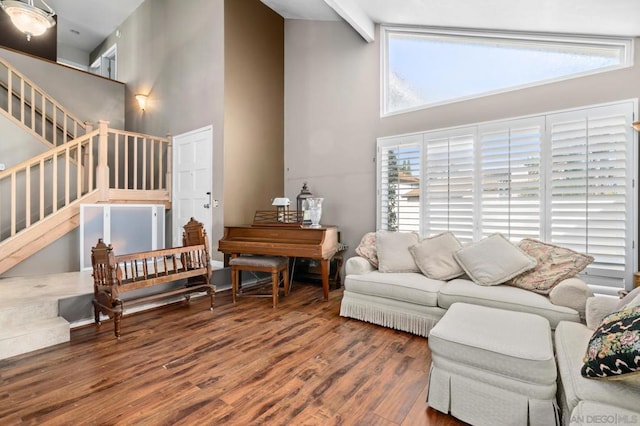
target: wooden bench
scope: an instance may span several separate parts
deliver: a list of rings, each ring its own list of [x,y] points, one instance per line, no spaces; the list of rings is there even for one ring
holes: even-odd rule
[[[95,323],[100,326],[100,313],[107,315],[114,320],[114,332],[116,337],[120,338],[120,328],[125,304],[130,305],[141,304],[177,295],[184,295],[188,302],[192,293],[206,292],[210,298],[210,310],[214,305],[215,286],[211,282],[211,271],[208,241],[203,225],[192,218],[184,227],[182,247],[162,249],[115,256],[111,245],[106,245],[100,238],[96,246],[92,248],[92,261],[94,284],[94,299],[93,299]],[[184,286],[145,296],[121,298],[124,293],[182,279],[188,280]]]

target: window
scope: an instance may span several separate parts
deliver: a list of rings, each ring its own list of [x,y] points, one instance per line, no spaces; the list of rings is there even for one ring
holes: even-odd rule
[[[483,32],[479,33],[452,31],[413,30],[393,28],[383,28],[383,88],[382,115],[397,113],[460,100],[593,73],[607,71],[632,65],[632,39],[626,39],[531,35]]]
[[[383,143],[378,146],[379,152],[378,163],[380,167],[378,177],[378,201],[385,203],[377,205],[380,216],[380,222],[383,228],[392,231],[419,231],[420,227],[419,184],[421,155],[420,157],[421,137],[396,138],[388,144]]]
[[[598,292],[611,294],[631,283],[636,264],[634,239],[636,234],[635,202],[637,194],[634,184],[637,168],[634,150],[634,134],[630,125],[634,118],[635,103],[631,101],[513,120],[508,120],[396,137],[378,139],[378,229],[419,231],[424,237],[451,230],[461,241],[475,241],[499,231],[514,242],[524,238],[539,239],[594,256],[595,260],[584,272],[586,279]]]

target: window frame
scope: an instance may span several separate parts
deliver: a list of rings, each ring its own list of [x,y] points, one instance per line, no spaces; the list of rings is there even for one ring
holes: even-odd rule
[[[380,61],[380,87],[380,114],[381,118],[417,111],[447,104],[499,94],[548,84],[631,67],[634,65],[634,39],[630,37],[617,37],[531,33],[521,32],[482,31],[470,31],[455,29],[420,27],[405,27],[381,25],[380,30]],[[471,38],[483,39],[487,41],[494,39],[533,42],[555,43],[567,45],[591,45],[614,46],[621,47],[624,53],[621,64],[554,78],[509,87],[445,100],[390,112],[388,110],[387,99],[389,80],[389,37],[390,33],[400,33],[422,35],[466,37]]]
[[[599,266],[607,263],[606,256],[583,272],[592,288],[599,293],[613,295],[621,288],[617,281],[622,279],[627,291],[633,284],[633,274],[638,268],[638,254],[637,245],[639,225],[638,221],[639,215],[637,207],[639,193],[636,183],[639,167],[638,150],[639,133],[632,129],[630,123],[638,118],[638,99],[628,99],[615,102],[584,106],[577,108],[545,112],[528,116],[511,118],[394,136],[381,137],[377,139],[376,179],[376,230],[384,229],[381,216],[385,203],[380,188],[382,168],[385,147],[394,146],[401,148],[404,143],[419,144],[421,160],[419,179],[420,199],[418,203],[420,214],[419,232],[422,237],[436,234],[428,227],[429,215],[428,206],[430,202],[427,198],[428,175],[427,142],[449,138],[453,139],[462,135],[473,135],[473,149],[474,153],[472,201],[474,205],[473,220],[473,241],[478,241],[484,236],[483,231],[481,202],[482,194],[480,175],[482,164],[480,153],[482,146],[482,137],[484,130],[512,128],[514,123],[525,123],[524,129],[531,123],[537,123],[542,126],[540,132],[539,173],[540,173],[539,192],[540,203],[539,220],[540,239],[553,244],[564,245],[559,242],[554,242],[552,231],[554,213],[550,194],[553,175],[551,160],[552,156],[552,138],[555,134],[550,127],[553,123],[566,124],[563,117],[579,116],[583,115],[588,122],[602,110],[609,114],[602,117],[623,117],[629,126],[619,124],[615,129],[624,129],[625,141],[624,151],[625,171],[625,216],[623,224],[627,232],[624,245],[624,272],[606,271]],[[600,243],[590,243],[589,247],[595,249]],[[590,212],[588,203],[584,212],[588,216]],[[589,191],[593,187],[587,183],[585,190]],[[587,139],[587,147],[592,143],[592,139]],[[460,241],[468,242],[469,238],[465,237]],[[593,163],[586,163],[586,167],[590,167]],[[581,238],[581,234],[576,234],[576,238]],[[522,238],[527,236],[521,235],[515,238]],[[596,203],[603,200],[597,198]],[[609,152],[622,152],[617,150]]]

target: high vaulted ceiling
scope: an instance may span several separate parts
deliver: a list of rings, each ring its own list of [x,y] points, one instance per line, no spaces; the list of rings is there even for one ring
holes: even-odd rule
[[[620,36],[640,36],[640,0],[435,0],[260,0],[286,19],[333,20],[345,20],[368,42],[375,38],[374,24],[410,25],[493,30]]]
[[[621,36],[640,36],[640,0],[410,0],[260,0],[286,19],[335,20],[345,20],[369,42],[375,38],[374,24],[416,25],[434,27],[465,28],[499,30]],[[122,23],[144,0],[47,0],[58,16],[58,42],[90,52]]]
[[[55,10],[57,17],[57,25],[58,43],[65,44],[90,53],[96,47],[108,36],[115,31],[118,27],[145,0],[44,0]],[[41,7],[40,1],[35,0],[36,6]]]

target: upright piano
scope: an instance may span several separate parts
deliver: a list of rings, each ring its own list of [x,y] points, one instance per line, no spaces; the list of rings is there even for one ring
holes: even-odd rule
[[[337,251],[338,245],[338,232],[336,226],[325,226],[318,228],[303,227],[299,225],[271,227],[267,226],[246,225],[225,227],[223,238],[219,241],[218,251],[233,257],[242,254],[251,254],[308,258],[318,260],[321,267],[324,300],[328,300],[329,288],[329,262]]]

